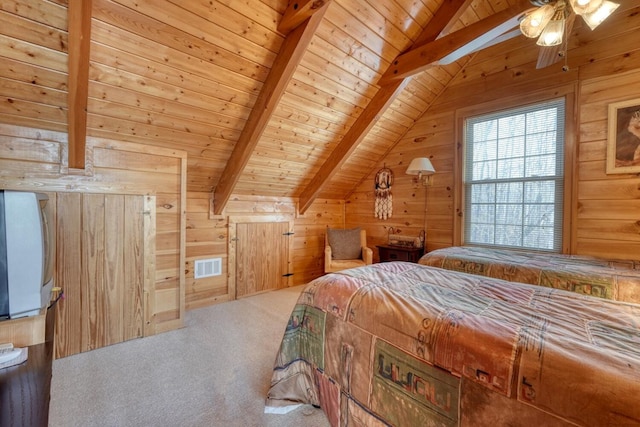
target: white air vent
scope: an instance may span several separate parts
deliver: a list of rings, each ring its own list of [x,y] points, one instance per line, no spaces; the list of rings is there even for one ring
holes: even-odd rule
[[[211,259],[203,259],[195,261],[194,270],[194,278],[196,279],[208,277],[221,275],[221,258],[213,258]]]

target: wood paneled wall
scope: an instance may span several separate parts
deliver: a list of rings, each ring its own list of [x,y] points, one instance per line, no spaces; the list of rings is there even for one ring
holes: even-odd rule
[[[454,112],[448,112],[426,115],[416,123],[400,142],[397,147],[388,154],[383,164],[394,172],[394,183],[391,189],[393,197],[393,216],[385,221],[374,218],[375,187],[374,182],[376,170],[351,197],[346,204],[346,218],[349,226],[362,226],[367,229],[369,245],[374,251],[374,260],[379,258],[375,245],[387,243],[390,228],[400,234],[417,237],[422,230],[426,230],[426,242],[428,250],[451,245],[453,230],[452,218],[454,210],[453,195],[453,181],[454,151],[451,143],[454,139]],[[431,179],[431,186],[425,186],[417,181],[416,177],[406,175],[406,170],[412,159],[418,157],[430,157],[437,172]]]
[[[152,197],[156,204],[145,203],[143,220],[148,233],[144,237],[145,252],[144,275],[151,282],[145,288],[144,334],[148,335],[180,327],[184,317],[184,281],[186,178],[186,155],[182,151],[147,147],[137,144],[93,138],[87,140],[87,169],[83,171],[69,171],[65,163],[66,133],[0,124],[0,188],[29,191],[40,191],[59,195],[62,201],[70,198],[67,193],[93,195],[84,199],[85,208],[69,210],[69,218],[58,218],[59,233],[69,244],[60,245],[57,267],[58,286],[78,289],[79,284],[86,289],[102,286],[100,280],[82,273],[87,271],[89,259],[78,251],[83,234],[82,212],[89,214],[101,204],[106,195],[137,195],[141,197]],[[77,328],[62,317],[66,313],[64,307],[58,311],[58,357],[98,347],[111,341],[102,336],[89,343],[75,343],[71,336],[78,333]],[[103,252],[104,263],[94,260],[97,276],[125,274],[126,265],[115,263],[115,270],[107,258],[112,254]],[[93,321],[99,321],[100,310],[92,314]],[[132,242],[120,242],[125,247]],[[87,309],[77,307],[70,311]],[[132,233],[128,237],[134,239],[136,235]]]
[[[570,49],[567,58],[568,72],[561,71],[562,63],[539,70],[534,69],[538,51],[534,41],[517,38],[481,52],[455,77],[443,94],[384,159],[384,164],[395,172],[396,180],[392,190],[396,204],[393,217],[386,221],[373,219],[373,179],[375,172],[353,193],[347,203],[346,218],[349,224],[365,224],[374,241],[382,241],[389,226],[405,228],[407,234],[413,234],[426,222],[428,250],[459,244],[455,230],[461,218],[456,211],[456,196],[460,183],[456,178],[456,158],[461,141],[458,112],[476,106],[501,108],[505,103],[557,96],[570,90],[574,91],[575,106],[571,146],[576,147],[572,166],[574,183],[570,196],[571,221],[568,247],[572,253],[609,257],[638,259],[640,252],[640,176],[631,174],[609,175],[605,173],[608,104],[640,97],[640,7],[629,2],[622,5],[620,12],[599,27],[597,37],[578,20],[569,42]],[[404,174],[411,158],[429,156],[436,170],[432,186],[425,190],[411,185],[411,177]],[[585,47],[585,42],[595,40],[599,41]],[[427,209],[424,215],[425,196]]]
[[[579,112],[580,121],[577,195],[576,214],[576,232],[574,249],[576,253],[599,256],[609,256],[617,258],[640,258],[640,174],[613,174],[607,175],[605,171],[608,124],[607,116],[609,103],[632,99],[640,100],[640,68],[624,73],[618,73],[614,75],[583,80],[580,87],[581,100]]]
[[[64,194],[137,195],[156,198],[145,217],[155,218],[145,242],[154,249],[152,261],[145,263],[145,277],[153,276],[148,330],[158,332],[181,326],[184,310],[235,298],[227,278],[229,216],[257,217],[275,215],[294,219],[293,284],[302,284],[323,274],[323,247],[325,227],[362,226],[367,229],[370,248],[386,241],[390,227],[412,237],[427,229],[427,250],[457,244],[456,173],[459,138],[458,111],[474,105],[501,105],[508,100],[552,93],[554,89],[571,87],[575,94],[575,183],[571,197],[571,251],[578,253],[626,258],[638,253],[639,176],[604,174],[608,103],[640,97],[640,6],[630,1],[593,33],[578,22],[569,40],[568,72],[560,71],[562,64],[539,70],[534,69],[538,50],[533,41],[519,37],[477,53],[471,62],[462,61],[417,75],[372,130],[319,199],[302,215],[297,214],[295,198],[375,93],[374,83],[404,46],[409,46],[441,2],[416,2],[417,18],[405,23],[407,2],[334,1],[264,134],[236,190],[222,216],[211,215],[211,188],[216,184],[282,42],[276,28],[288,1],[264,0],[253,2],[190,2],[188,9],[177,0],[150,1],[94,0],[89,75],[87,169],[69,170],[67,146],[68,70],[67,1],[45,0],[36,2],[6,1],[0,9],[0,87],[0,187]],[[374,218],[374,175],[384,165],[395,172],[393,217],[385,222]],[[437,171],[428,189],[404,174],[410,160],[429,155]],[[222,257],[223,275],[212,278],[193,280],[193,262],[198,258]],[[471,23],[510,3],[475,1],[461,20]],[[338,200],[369,171],[369,175],[345,201]],[[378,165],[375,160],[402,134],[400,141]]]
[[[28,3],[17,1],[3,2],[0,12],[0,55],[4,64],[0,69],[0,83],[3,88],[2,99],[0,103],[0,121],[40,129],[66,132],[67,120],[66,108],[67,104],[67,48],[68,44],[67,21],[67,6],[51,1],[40,1]]]
[[[140,195],[156,200],[153,205],[145,209],[145,219],[154,218],[148,239],[154,253],[145,265],[145,275],[151,276],[151,292],[145,295],[152,310],[144,314],[146,335],[173,329],[182,325],[184,309],[200,307],[233,299],[236,295],[230,295],[227,273],[229,215],[252,217],[280,215],[294,220],[292,285],[303,284],[323,274],[324,236],[326,227],[345,227],[345,202],[319,199],[304,215],[297,215],[296,200],[289,198],[246,196],[234,196],[222,216],[211,216],[211,193],[189,192],[187,198],[184,181],[185,154],[181,151],[146,147],[138,144],[89,138],[87,172],[68,175],[60,172],[69,170],[65,167],[66,133],[0,124],[0,188],[48,192],[64,200],[79,198],[83,194],[95,194],[88,201],[111,194]],[[73,217],[79,220],[59,219],[65,228],[57,231],[71,243],[63,243],[57,266],[60,287],[78,289],[84,266],[77,260],[82,258],[72,243],[80,242],[83,229],[78,210]],[[77,318],[83,309],[77,305],[65,312],[63,301],[59,311],[57,356],[61,357],[99,347],[110,342],[104,336],[93,342],[82,342],[71,338],[77,331],[76,323],[89,320]],[[223,275],[196,280],[192,277],[194,259],[222,257]],[[84,286],[98,286],[94,280]],[[111,271],[115,275],[123,272]]]
[[[74,27],[67,24],[67,0],[9,0],[0,5],[0,56],[5,66],[0,70],[0,122],[65,132],[74,119],[68,120],[68,111],[85,112],[73,89],[86,89],[86,132],[89,136],[141,143],[158,147],[175,147],[188,153],[188,191],[209,192],[216,186],[282,45],[286,36],[277,30],[289,0],[216,1],[194,0],[187,2],[176,0],[137,1],[129,0],[92,0],[90,18],[83,21],[92,32],[74,37]],[[411,46],[437,11],[443,0],[333,0],[297,68],[233,192],[242,194],[299,197],[379,90],[377,82],[398,54]],[[328,199],[344,199],[376,162],[438,96],[450,78],[459,71],[466,58],[416,75],[385,112],[378,113],[371,129],[319,196]],[[516,4],[517,0],[472,1],[449,32]],[[80,56],[81,68],[89,73],[77,88],[68,84],[68,67],[75,69],[75,39],[88,39],[89,49]]]
[[[229,259],[228,244],[230,217],[240,216],[248,220],[260,221],[264,218],[279,217],[283,220],[292,220],[294,224],[293,247],[293,269],[292,286],[303,284],[324,274],[324,235],[326,227],[345,227],[344,201],[318,199],[304,215],[297,214],[296,200],[289,198],[250,196],[233,196],[223,215],[213,215],[211,209],[211,193],[189,192],[187,208],[186,277],[186,309],[196,308],[234,299],[228,275],[228,263]],[[222,257],[223,275],[194,280],[193,267],[195,259]]]

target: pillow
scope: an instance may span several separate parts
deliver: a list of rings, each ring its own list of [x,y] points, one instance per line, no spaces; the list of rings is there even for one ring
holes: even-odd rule
[[[340,260],[349,259],[357,259],[361,257],[362,247],[361,248],[360,227],[350,229],[333,229],[327,228],[328,243],[332,251],[332,259]]]

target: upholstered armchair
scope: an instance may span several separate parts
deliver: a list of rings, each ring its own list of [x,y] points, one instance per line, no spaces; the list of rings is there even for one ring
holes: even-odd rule
[[[328,228],[325,237],[325,273],[329,273],[346,269],[368,265],[372,263],[372,250],[367,247],[366,238],[366,230],[358,228],[351,229],[334,229]]]

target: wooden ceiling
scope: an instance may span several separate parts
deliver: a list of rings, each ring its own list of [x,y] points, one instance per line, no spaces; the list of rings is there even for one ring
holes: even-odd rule
[[[22,80],[33,77],[47,93],[36,100],[25,100],[31,110],[13,123],[69,132],[69,166],[83,168],[85,138],[106,138],[182,150],[188,153],[188,191],[214,192],[215,212],[220,213],[231,194],[298,197],[302,212],[317,198],[344,199],[362,182],[458,74],[469,59],[469,53],[517,25],[517,17],[532,5],[526,0],[301,0],[189,0],[45,0],[3,2],[0,18],[25,23],[20,38],[26,41],[1,49],[11,69],[19,69],[25,61],[37,63]],[[44,46],[46,56],[32,49],[30,45]]]

